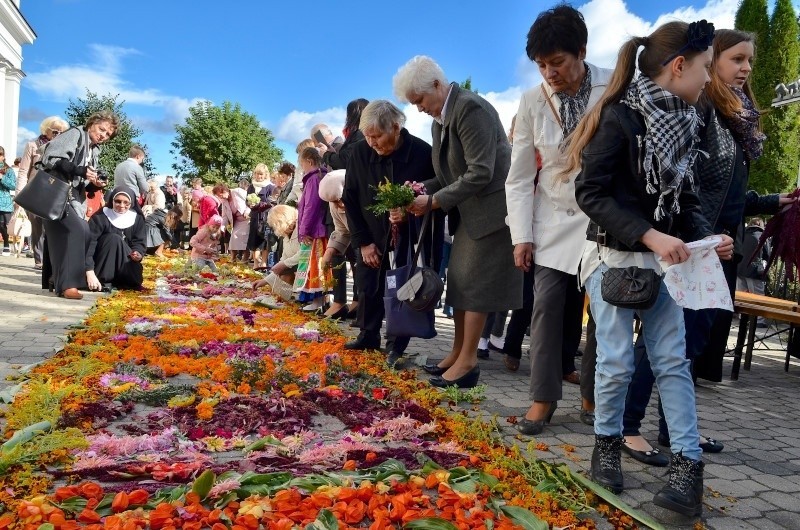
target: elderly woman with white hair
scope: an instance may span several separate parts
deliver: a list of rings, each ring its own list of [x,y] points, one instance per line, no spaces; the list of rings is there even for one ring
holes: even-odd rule
[[[330,234],[327,248],[321,259],[321,265],[323,269],[334,267],[333,276],[335,280],[333,291],[333,302],[325,313],[327,317],[339,320],[346,318],[348,314],[357,309],[357,297],[348,307],[347,296],[345,257],[350,246],[350,233],[347,223],[346,212],[342,197],[344,189],[345,175],[345,169],[330,171],[320,183],[318,193],[320,198],[329,203],[329,211],[335,228]],[[357,293],[357,287],[354,286],[354,292]],[[355,266],[352,260],[351,267]]]
[[[366,140],[354,145],[348,164],[343,197],[352,244],[356,252],[356,282],[358,286],[358,303],[357,324],[361,331],[358,338],[346,344],[344,348],[356,350],[380,348],[380,331],[384,314],[383,296],[388,260],[383,256],[391,250],[387,244],[390,227],[389,216],[385,214],[377,215],[366,208],[373,203],[377,186],[386,179],[396,184],[433,178],[434,172],[431,157],[431,147],[424,141],[410,134],[405,128],[405,114],[388,100],[375,100],[363,109],[359,127]],[[406,265],[410,257],[407,249],[416,238],[415,223],[407,223],[399,231],[395,248],[396,266]],[[392,367],[402,358],[410,337],[387,337],[387,363]]]
[[[425,214],[431,198],[431,208],[448,212],[449,229],[453,237],[448,276],[447,305],[454,307],[455,334],[450,354],[437,364],[426,365],[425,370],[432,374],[431,384],[440,387],[455,385],[464,388],[475,387],[481,371],[477,363],[477,347],[488,313],[516,309],[522,307],[522,272],[514,267],[510,232],[505,220],[507,212],[504,188],[510,162],[511,147],[497,112],[485,99],[448,81],[438,64],[427,56],[416,56],[399,69],[393,80],[394,94],[402,101],[409,102],[432,117],[432,158],[436,177],[424,182],[428,195],[419,195],[408,210],[417,215]]]
[[[16,184],[16,192],[19,193],[27,183],[31,170],[40,159],[45,145],[55,137],[69,128],[68,122],[57,116],[51,116],[44,119],[40,125],[40,136],[26,144],[20,161]],[[33,257],[36,270],[42,268],[42,262],[44,239],[44,222],[42,218],[29,213],[28,215],[31,225],[30,247],[31,253],[28,257]]]
[[[295,275],[300,259],[300,246],[297,227],[298,215],[297,209],[288,205],[276,205],[268,212],[267,221],[276,235],[283,240],[281,259],[268,271],[278,277],[289,286],[294,283]],[[253,288],[258,288],[269,284],[268,280],[264,278],[253,283]]]

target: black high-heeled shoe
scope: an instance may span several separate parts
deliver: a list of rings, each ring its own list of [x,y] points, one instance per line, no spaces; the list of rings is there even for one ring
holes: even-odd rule
[[[344,306],[331,315],[326,316],[327,319],[334,320],[342,320],[347,317],[348,311],[347,306]]]
[[[422,365],[422,369],[429,374],[435,376],[440,376],[450,367],[440,367],[435,363],[430,363],[423,366]]]
[[[539,435],[543,430],[545,425],[550,423],[551,420],[557,407],[557,401],[552,401],[548,413],[545,419],[535,420],[530,420],[523,417],[523,418],[517,421],[516,428],[521,434],[530,435]]]
[[[480,366],[476,365],[475,367],[456,380],[448,380],[440,376],[435,376],[429,379],[431,385],[436,387],[443,388],[450,386],[456,386],[459,388],[474,388],[478,382],[480,374]]]

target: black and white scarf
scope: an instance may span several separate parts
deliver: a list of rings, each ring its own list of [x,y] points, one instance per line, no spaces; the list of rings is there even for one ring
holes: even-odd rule
[[[660,221],[667,215],[680,213],[679,197],[685,182],[694,189],[693,174],[694,162],[698,152],[696,146],[699,140],[697,133],[698,129],[702,124],[702,120],[694,107],[654,83],[649,77],[640,75],[630,84],[622,102],[632,109],[638,111],[645,119],[646,133],[643,139],[638,137],[642,167],[645,173],[647,194],[659,194],[658,204],[654,216],[655,221]]]
[[[571,96],[565,92],[555,92],[559,98],[561,103],[559,110],[563,136],[565,140],[574,130],[586,112],[591,93],[592,83],[591,72],[588,66],[584,63],[586,73],[582,82],[575,95]]]

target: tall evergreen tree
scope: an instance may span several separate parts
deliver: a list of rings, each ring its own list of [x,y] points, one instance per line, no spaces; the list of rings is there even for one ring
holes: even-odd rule
[[[767,0],[742,0],[736,13],[734,28],[755,34],[756,40],[756,59],[757,65],[751,76],[750,82],[759,108],[767,108],[774,96],[774,85],[771,73],[760,64],[767,46],[769,38],[769,20]]]
[[[764,130],[767,137],[763,156],[751,166],[750,183],[752,188],[762,192],[770,192],[787,190],[795,187],[798,176],[798,163],[800,163],[800,137],[798,127],[798,114],[800,105],[794,104],[771,109],[763,118]],[[769,39],[766,48],[760,56],[754,70],[766,73],[769,77],[774,96],[774,88],[778,83],[795,81],[800,73],[800,43],[797,38],[800,30],[791,0],[777,0],[770,22]]]

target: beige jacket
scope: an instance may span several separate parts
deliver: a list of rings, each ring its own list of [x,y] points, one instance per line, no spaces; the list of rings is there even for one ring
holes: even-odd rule
[[[560,99],[545,82],[522,94],[516,121],[510,167],[505,187],[508,212],[508,220],[513,244],[534,242],[534,263],[570,274],[576,275],[583,251],[589,219],[579,208],[576,201],[574,180],[577,173],[570,175],[565,183],[560,175],[565,165],[565,157],[558,147],[563,139],[561,127],[548,102],[549,97],[557,114],[559,112]],[[589,101],[589,109],[596,104],[604,93],[612,71],[598,68],[587,63],[592,75],[592,89]],[[541,155],[542,167],[537,173],[536,151]],[[538,174],[538,186],[533,185]]]
[[[334,248],[339,254],[343,255],[350,243],[350,234],[347,222],[346,213],[344,209],[340,209],[333,203],[329,203],[330,212],[334,225],[334,229],[329,238],[328,246]]]

